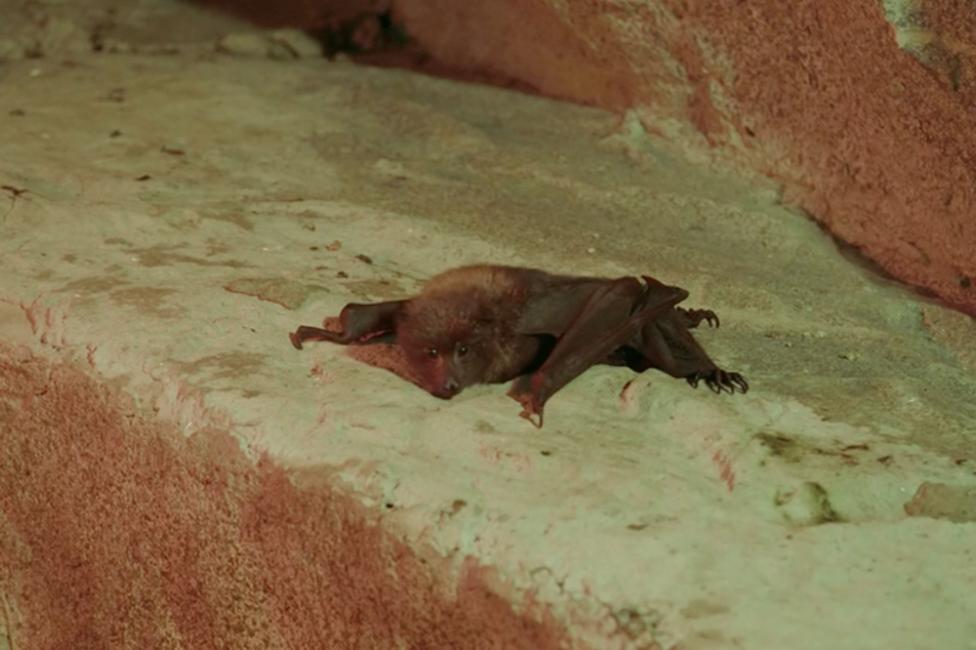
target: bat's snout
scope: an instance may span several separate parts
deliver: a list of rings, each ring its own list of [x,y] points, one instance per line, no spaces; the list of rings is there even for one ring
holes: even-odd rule
[[[438,398],[448,400],[454,397],[461,391],[461,387],[458,381],[453,379],[448,379],[440,383],[427,387],[427,391],[432,395]]]

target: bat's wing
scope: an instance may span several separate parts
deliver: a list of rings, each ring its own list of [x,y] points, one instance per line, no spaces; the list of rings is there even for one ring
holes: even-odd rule
[[[560,389],[591,366],[603,362],[617,349],[631,341],[647,323],[666,313],[688,296],[684,289],[664,285],[646,276],[647,285],[643,285],[634,278],[624,278],[588,286],[588,291],[575,313],[566,315],[561,306],[556,311],[567,320],[561,327],[563,331],[551,353],[541,367],[530,375],[517,378],[509,394],[524,406],[521,416],[532,421],[532,416],[539,416],[537,426],[541,426],[544,403]]]
[[[342,330],[338,332],[310,326],[299,326],[295,332],[288,334],[294,347],[301,350],[304,340],[324,340],[341,344],[387,341],[394,337],[396,315],[406,301],[401,300],[368,304],[350,303],[343,308],[339,318]]]
[[[607,288],[613,281],[602,278],[587,278],[541,274],[530,283],[529,298],[525,304],[517,326],[517,334],[525,335],[561,337],[571,326],[584,309],[593,296]]]

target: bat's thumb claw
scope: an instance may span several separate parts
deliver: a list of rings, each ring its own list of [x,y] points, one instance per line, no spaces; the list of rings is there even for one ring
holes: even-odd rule
[[[299,337],[297,332],[289,333],[289,338],[293,346],[294,347],[299,350],[303,349],[302,341]]]
[[[541,428],[543,424],[543,410],[536,396],[530,392],[522,392],[517,384],[509,392],[509,396],[519,402],[523,408],[519,416],[531,423],[537,428]],[[537,418],[537,422],[534,418],[533,417]]]
[[[527,409],[523,409],[519,416],[531,423],[536,429],[541,429],[543,425],[543,414],[540,412],[534,412]],[[536,420],[532,419],[534,415],[538,419]]]

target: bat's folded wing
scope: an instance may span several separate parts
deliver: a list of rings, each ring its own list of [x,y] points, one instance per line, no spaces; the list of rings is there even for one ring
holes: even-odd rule
[[[561,337],[572,325],[594,295],[604,290],[613,282],[605,279],[591,279],[553,276],[545,282],[536,283],[533,287],[529,298],[526,302],[516,328],[516,334],[527,335]]]
[[[660,283],[645,276],[647,284],[643,285],[635,279],[627,278],[590,285],[588,295],[577,301],[575,312],[559,309],[566,322],[554,348],[541,367],[533,373],[517,379],[509,394],[524,406],[522,416],[531,420],[532,415],[538,415],[540,427],[545,401],[560,389],[591,366],[603,362],[611,353],[631,340],[645,324],[661,316],[687,297],[685,290]]]

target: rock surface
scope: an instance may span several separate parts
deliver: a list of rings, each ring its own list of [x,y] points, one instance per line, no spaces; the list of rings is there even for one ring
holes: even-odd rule
[[[216,52],[219,37],[244,28],[229,24],[187,44],[162,44],[150,54],[74,53],[1,64],[0,113],[7,128],[0,171],[0,436],[7,453],[0,464],[0,588],[3,594],[0,647],[260,647],[559,647],[715,649],[962,647],[976,635],[973,496],[976,485],[971,320],[919,299],[847,260],[817,227],[780,203],[775,187],[715,169],[644,128],[644,113],[614,114],[493,89],[315,59],[271,60]],[[336,313],[345,302],[401,298],[444,267],[483,260],[606,275],[646,272],[691,290],[690,305],[716,309],[723,326],[700,337],[719,362],[747,374],[754,388],[745,398],[718,397],[653,372],[636,377],[621,368],[594,368],[551,400],[540,432],[525,423],[501,386],[473,388],[449,403],[435,400],[394,376],[325,343],[293,351],[286,332]]]
[[[976,316],[976,88],[976,16],[971,3],[958,0],[927,0],[917,3],[870,0],[824,0],[737,2],[666,0],[624,2],[508,0],[490,3],[461,3],[448,0],[396,0],[393,9],[409,34],[438,62],[460,70],[474,70],[522,82],[544,94],[619,110],[636,108],[645,127],[706,155],[732,161],[781,183],[788,202],[798,206],[897,278],[927,290]]]

